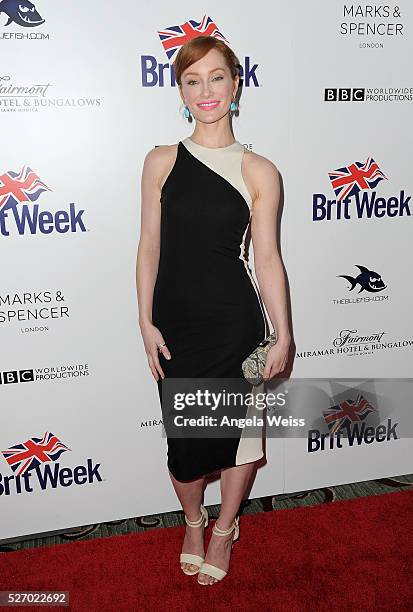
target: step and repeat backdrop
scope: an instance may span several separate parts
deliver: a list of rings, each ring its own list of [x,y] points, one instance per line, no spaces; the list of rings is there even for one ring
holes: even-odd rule
[[[408,0],[385,4],[316,0],[312,2],[238,2],[236,6],[216,1],[138,3],[126,0],[118,7],[107,1],[73,2],[6,0],[0,2],[0,240],[1,256],[0,309],[0,539],[5,539],[86,524],[177,509],[179,504],[168,477],[157,386],[149,369],[138,323],[135,266],[140,227],[140,178],[145,155],[153,146],[177,142],[194,131],[184,117],[173,69],[176,46],[196,35],[221,33],[240,59],[243,83],[239,115],[233,122],[235,136],[244,146],[274,161],[282,180],[281,250],[287,273],[295,344],[291,378],[305,379],[289,408],[298,417],[307,402],[320,411],[317,426],[296,437],[266,439],[266,460],[260,467],[250,495],[255,497],[413,472],[411,436],[404,435],[398,408],[410,400],[405,380],[411,376],[413,338],[411,321],[412,203],[413,8]],[[325,435],[346,426],[353,436],[328,445]],[[207,487],[206,504],[219,502],[219,481]],[[378,379],[394,383],[383,389]]]

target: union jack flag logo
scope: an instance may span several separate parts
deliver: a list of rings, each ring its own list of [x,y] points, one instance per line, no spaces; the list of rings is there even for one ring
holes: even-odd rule
[[[40,180],[39,176],[27,166],[24,165],[20,173],[9,171],[0,176],[0,209],[12,206],[21,203],[29,201],[33,202],[39,198],[40,194],[47,190],[52,191],[44,182]]]
[[[172,64],[180,47],[190,40],[202,35],[215,37],[221,40],[227,44],[229,44],[227,40],[219,30],[214,21],[208,16],[204,15],[202,21],[198,22],[194,20],[190,20],[181,25],[175,25],[158,32],[158,34],[167,56]]]
[[[370,412],[376,412],[376,410],[360,393],[355,400],[345,400],[336,405],[329,408],[323,411],[324,418],[331,433],[335,433],[341,429],[349,427],[352,424],[356,422],[364,421]]]
[[[20,475],[25,472],[36,469],[40,464],[57,460],[63,452],[71,449],[64,444],[52,432],[45,432],[43,438],[35,437],[31,438],[23,443],[17,444],[3,451],[2,452],[7,462],[13,471]]]
[[[376,163],[370,156],[364,164],[356,161],[348,166],[340,168],[334,171],[328,173],[332,186],[337,198],[337,202],[346,197],[350,197],[358,193],[363,189],[374,189],[380,181],[387,178]]]

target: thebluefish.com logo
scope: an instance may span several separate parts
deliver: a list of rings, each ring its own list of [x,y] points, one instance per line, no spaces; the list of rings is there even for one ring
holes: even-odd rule
[[[0,496],[8,496],[16,494],[29,493],[36,491],[70,487],[78,485],[86,485],[96,482],[102,482],[102,477],[99,471],[101,463],[94,464],[93,460],[88,458],[85,465],[81,464],[74,467],[61,466],[58,460],[64,452],[71,451],[56,435],[46,431],[43,437],[33,437],[24,442],[18,443],[1,452],[13,474],[9,475],[0,474]]]
[[[188,41],[201,35],[209,36],[213,36],[225,42],[229,46],[228,40],[223,35],[213,20],[209,16],[205,15],[200,22],[191,19],[180,25],[173,25],[157,32],[161,43],[166,54],[168,62],[164,63],[160,61],[153,55],[140,55],[141,79],[141,87],[155,87],[176,86],[176,81],[173,63],[180,47]],[[243,63],[240,67],[240,79],[244,87],[259,87],[257,72],[258,64],[252,64],[250,56],[246,56]]]
[[[50,36],[49,32],[45,32],[43,27],[37,28],[45,23],[42,10],[40,14],[35,5],[31,2],[27,0],[0,0],[0,40],[9,41],[25,41],[42,40],[46,41],[50,40]]]
[[[69,203],[69,210],[47,211],[39,211],[39,204],[32,204],[46,191],[52,191],[29,166],[23,166],[21,172],[8,171],[0,175],[0,236],[7,237],[12,235],[66,233],[87,232],[82,217],[86,210],[77,210],[74,203]]]
[[[384,282],[380,274],[361,265],[355,265],[361,272],[356,276],[345,275],[343,274],[337,276],[347,280],[350,284],[349,291],[352,291],[355,287],[359,287],[358,294],[364,291],[370,293],[375,293],[380,292],[387,288],[387,286]]]
[[[35,27],[43,24],[45,21],[36,9],[35,5],[27,0],[2,0],[0,3],[0,14],[5,13],[7,17],[7,22],[3,25],[8,26],[11,24],[16,24],[23,27]]]
[[[387,198],[379,196],[375,188],[382,180],[388,180],[376,162],[372,157],[368,157],[365,163],[357,161],[328,173],[332,188],[337,198],[331,200],[325,193],[314,193],[312,199],[312,221],[337,220],[345,221],[354,218],[393,218],[407,216],[411,216],[410,203],[411,196],[406,196],[403,188],[398,195],[393,195]]]

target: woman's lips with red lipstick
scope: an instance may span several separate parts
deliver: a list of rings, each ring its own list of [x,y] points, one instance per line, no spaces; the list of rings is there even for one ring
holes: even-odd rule
[[[220,102],[217,100],[211,100],[202,103],[198,103],[197,106],[203,110],[209,110],[214,109],[218,106]]]

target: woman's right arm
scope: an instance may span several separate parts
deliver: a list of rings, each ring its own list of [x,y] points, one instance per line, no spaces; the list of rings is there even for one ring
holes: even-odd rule
[[[161,332],[152,322],[152,308],[154,287],[158,270],[160,251],[160,206],[161,184],[167,170],[171,153],[169,146],[152,149],[146,156],[144,162],[141,180],[141,225],[136,264],[136,281],[139,317],[139,323],[150,368],[155,379],[159,380],[159,374],[164,379],[164,374],[159,361],[158,344],[164,344],[164,339]],[[165,345],[162,349],[162,354],[169,360],[171,356],[169,350]]]

